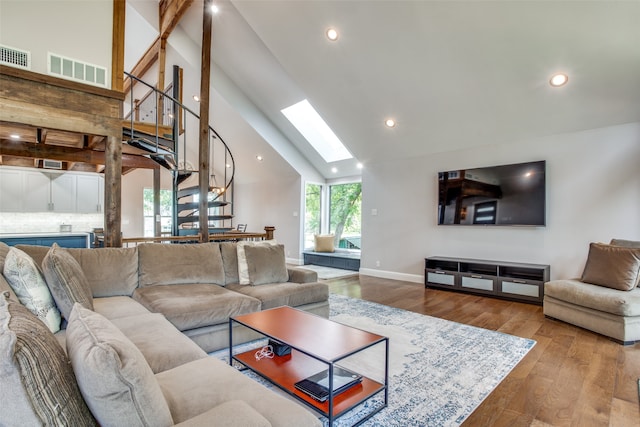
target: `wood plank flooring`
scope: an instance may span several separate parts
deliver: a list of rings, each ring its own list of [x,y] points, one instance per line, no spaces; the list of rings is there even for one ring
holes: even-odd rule
[[[487,426],[585,426],[640,427],[640,408],[638,382],[640,375],[640,343],[630,346],[623,346],[597,334],[545,317],[540,306],[440,290],[426,289],[420,284],[359,275],[351,278],[327,280],[331,292],[387,305],[415,312],[536,340],[537,344],[519,364],[485,400],[464,423],[464,427]]]

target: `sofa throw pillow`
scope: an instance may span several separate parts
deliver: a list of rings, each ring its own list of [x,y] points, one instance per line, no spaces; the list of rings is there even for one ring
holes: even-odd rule
[[[0,410],[0,425],[92,426],[97,425],[79,391],[73,371],[65,352],[49,329],[34,315],[18,302],[0,295],[0,381],[0,395],[2,399],[0,406],[11,410]]]
[[[248,267],[246,259],[245,250],[245,246],[272,246],[278,244],[276,240],[272,239],[273,240],[251,241],[239,241],[236,246],[237,251],[238,269],[239,284],[244,285],[249,285],[250,281],[248,271]]]
[[[248,268],[249,280],[251,285],[259,285],[275,283],[283,283],[288,281],[289,277],[285,259],[284,246],[280,244],[273,246],[245,246],[245,252]]]
[[[93,300],[90,287],[81,267],[77,261],[64,249],[54,243],[43,260],[43,269],[46,281],[57,305],[64,318],[68,320],[72,308],[74,303],[78,302],[86,308],[93,310]]]
[[[314,240],[315,244],[314,249],[315,252],[335,252],[334,241],[335,236],[332,234],[329,235],[314,235]]]
[[[46,325],[53,334],[60,330],[61,318],[60,313],[56,305],[49,289],[39,270],[32,259],[24,252],[15,248],[11,248],[7,254],[4,265],[3,274],[10,286],[14,291],[19,301]]]
[[[629,248],[598,243],[591,243],[587,261],[582,276],[581,281],[620,290],[627,291],[636,287],[640,278],[640,248]]]
[[[8,291],[11,299],[18,300],[13,290],[6,281],[3,275],[0,275],[0,292],[4,292]],[[7,254],[11,247],[7,245],[3,242],[0,242],[0,272],[3,271],[5,259]]]
[[[173,422],[169,409],[151,369],[141,353],[129,339],[108,320],[100,314],[91,311],[76,303],[73,307],[67,328],[66,339],[67,350],[81,392],[87,404],[101,426],[172,426]]]
[[[622,239],[612,239],[610,243],[611,245],[618,246],[633,248],[640,248],[640,241],[634,241]]]

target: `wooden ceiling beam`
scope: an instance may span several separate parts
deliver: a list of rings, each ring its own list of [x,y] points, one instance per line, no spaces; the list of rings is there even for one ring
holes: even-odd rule
[[[42,144],[36,144],[4,139],[0,139],[0,153],[11,156],[31,158],[42,158],[61,161],[87,163],[97,165],[105,165],[106,159],[105,152],[100,151],[80,149],[71,147],[57,146]],[[155,161],[143,156],[122,154],[122,161],[123,167],[134,168],[155,169],[160,167]]]
[[[159,5],[160,29],[160,38],[167,39],[171,33],[179,23],[181,19],[193,2],[193,0],[162,0]]]
[[[139,78],[145,75],[146,73],[153,65],[158,58],[160,50],[161,42],[160,36],[158,36],[129,73]],[[135,81],[127,77],[124,81],[123,88],[123,93],[128,93]]]

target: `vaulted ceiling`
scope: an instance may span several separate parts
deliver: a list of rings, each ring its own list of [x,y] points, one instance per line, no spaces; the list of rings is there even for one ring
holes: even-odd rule
[[[213,59],[326,178],[358,174],[356,162],[370,163],[485,145],[525,141],[531,138],[631,122],[640,120],[640,39],[640,2],[534,1],[350,1],[235,0],[218,2],[221,11],[214,17]],[[327,165],[280,113],[281,109],[307,98],[357,159]],[[202,4],[196,0],[179,25],[197,44],[201,40]],[[549,79],[554,72],[567,73],[570,82],[562,88],[550,88]],[[324,34],[329,26],[339,30],[339,39],[331,43]],[[385,118],[394,118],[398,124],[392,129],[384,127]],[[339,171],[336,175],[330,171],[335,165]]]

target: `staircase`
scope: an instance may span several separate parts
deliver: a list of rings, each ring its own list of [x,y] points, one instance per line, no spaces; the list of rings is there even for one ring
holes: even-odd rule
[[[173,174],[173,207],[171,236],[195,235],[199,233],[199,201],[200,194],[197,177],[199,173],[187,159],[187,147],[196,147],[195,152],[197,157],[199,141],[199,116],[181,103],[178,98],[180,93],[178,73],[178,67],[174,67],[174,76],[171,95],[163,92],[128,73],[124,74],[137,84],[132,84],[128,98],[129,113],[123,123],[123,142],[132,150],[139,154],[150,158]],[[226,232],[233,228],[233,182],[235,170],[234,159],[227,145],[216,131],[209,125],[210,156],[209,191],[203,196],[208,198],[208,222],[209,234]],[[145,93],[140,101],[135,99],[134,88],[138,93],[144,88]]]

